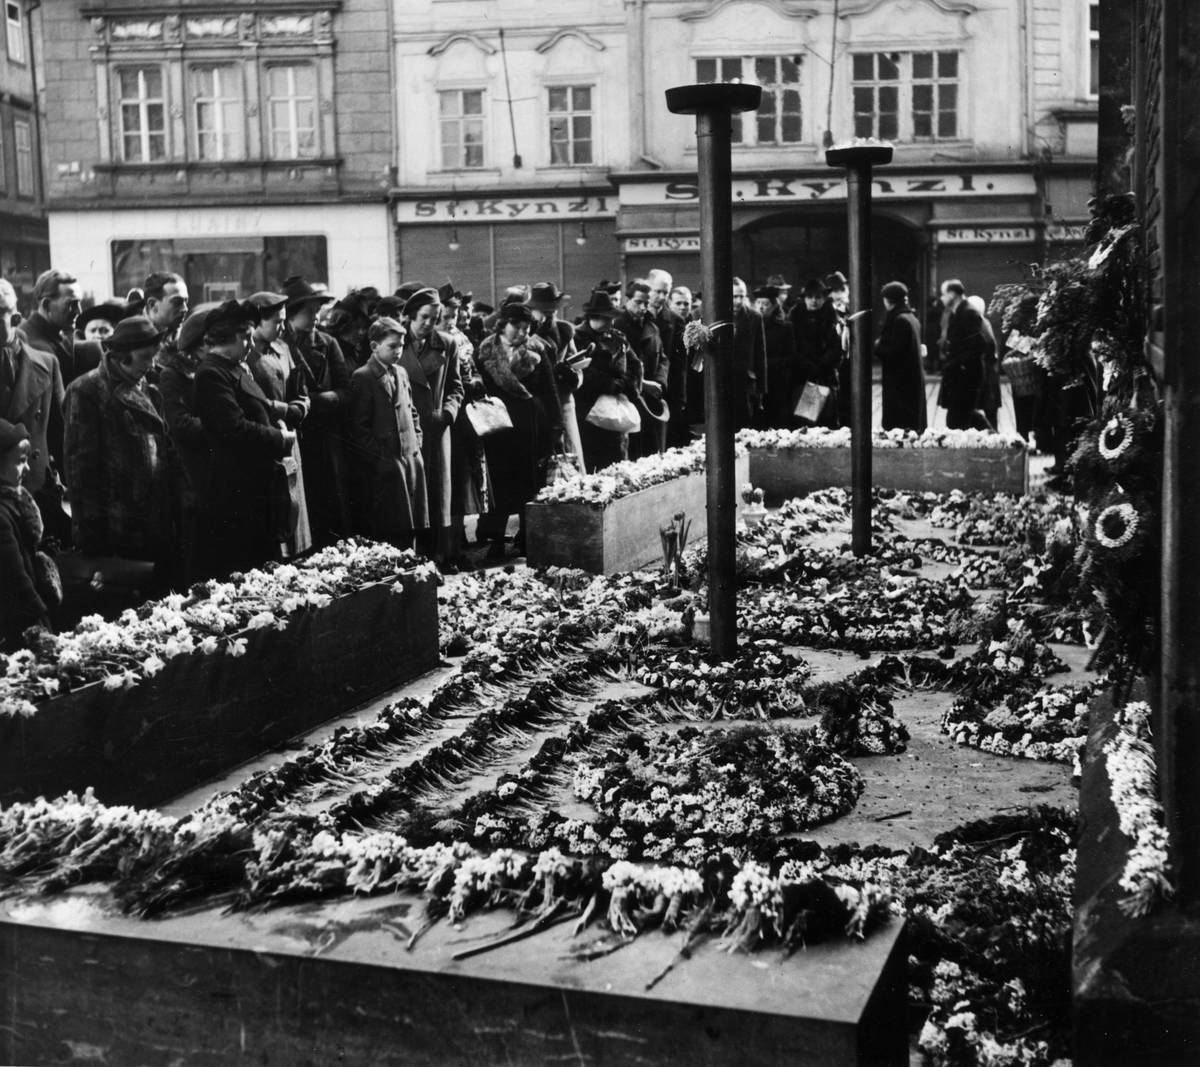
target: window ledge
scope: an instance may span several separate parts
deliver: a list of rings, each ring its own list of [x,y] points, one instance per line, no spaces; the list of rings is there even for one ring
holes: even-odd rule
[[[156,174],[180,171],[193,172],[215,172],[221,170],[236,170],[316,168],[341,167],[343,160],[339,157],[318,157],[298,159],[249,159],[226,161],[159,161],[150,163],[117,161],[95,163],[92,169],[99,173],[110,173],[119,171],[124,173],[139,172]]]

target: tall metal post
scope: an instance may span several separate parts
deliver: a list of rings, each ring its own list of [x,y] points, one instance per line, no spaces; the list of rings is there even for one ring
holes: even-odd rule
[[[756,109],[761,99],[761,87],[740,82],[679,86],[666,91],[667,107],[672,113],[696,115],[700,203],[701,285],[713,340],[704,367],[707,486],[707,536],[711,648],[721,659],[732,659],[737,653],[736,563],[736,485],[734,453],[733,368],[731,114]]]
[[[871,166],[890,162],[894,151],[890,144],[874,142],[835,146],[826,151],[827,165],[847,168],[850,294],[852,310],[850,329],[851,351],[851,412],[852,550],[857,557],[871,553],[872,490],[871,365],[872,334],[870,312],[873,305],[871,286]]]

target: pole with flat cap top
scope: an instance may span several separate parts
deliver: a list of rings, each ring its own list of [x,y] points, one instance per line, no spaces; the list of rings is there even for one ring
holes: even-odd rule
[[[731,114],[758,108],[762,90],[758,85],[739,83],[717,83],[680,86],[666,90],[667,108],[674,114],[696,115],[700,209],[701,283],[710,322],[711,340],[705,361],[704,378],[707,487],[707,538],[711,648],[721,659],[733,659],[737,650],[736,565],[736,491],[733,400],[736,390],[733,363]]]
[[[871,550],[872,496],[872,410],[870,309],[872,305],[870,258],[871,234],[872,166],[891,162],[894,147],[886,142],[863,139],[829,148],[826,152],[827,165],[846,168],[849,240],[850,299],[853,312],[850,323],[851,359],[851,413],[852,551],[859,556],[869,554]]]

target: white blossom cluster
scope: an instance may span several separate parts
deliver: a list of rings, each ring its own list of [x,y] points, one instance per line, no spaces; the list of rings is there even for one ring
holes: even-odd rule
[[[1027,444],[1019,435],[969,429],[957,430],[927,430],[919,434],[911,429],[874,430],[872,437],[872,447],[876,449],[953,449],[1024,450]],[[805,427],[793,430],[770,429],[766,430],[742,429],[736,436],[737,442],[747,448],[775,451],[812,448],[849,448],[852,440],[852,428]]]

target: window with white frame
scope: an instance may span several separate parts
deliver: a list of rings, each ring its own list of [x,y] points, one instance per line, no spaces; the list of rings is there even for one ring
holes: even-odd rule
[[[117,72],[117,89],[121,152],[125,162],[151,162],[165,159],[167,155],[166,124],[166,106],[162,68],[154,66],[119,68]]]
[[[1092,1],[1089,5],[1088,41],[1089,45],[1088,66],[1088,95],[1098,98],[1100,89],[1100,4]]]
[[[924,52],[874,52],[852,54],[852,79],[855,137],[870,137],[899,142],[948,140],[959,139],[959,54],[954,51],[928,51]]]
[[[5,0],[7,53],[10,60],[23,64],[26,60],[26,50],[22,4],[13,0]]]
[[[802,139],[802,108],[800,92],[801,61],[798,56],[699,57],[696,62],[696,82],[701,83],[726,82],[752,80],[762,87],[762,100],[752,122],[745,122],[741,114],[731,115],[732,139],[735,144],[766,146],[776,146],[799,143]]]
[[[480,168],[484,165],[484,142],[483,89],[462,89],[439,92],[439,115],[442,157],[442,167],[446,170]]]
[[[556,86],[548,88],[549,133],[550,141],[550,161],[552,166],[578,166],[594,163],[593,140],[593,90],[591,86]]]
[[[272,64],[266,71],[270,155],[276,159],[295,159],[314,158],[318,156],[318,141],[317,128],[318,118],[316,72],[312,63]]]
[[[17,119],[13,123],[16,166],[16,184],[18,196],[36,196],[32,131],[32,125],[29,120]]]
[[[190,82],[193,124],[193,145],[196,159],[202,161],[221,161],[241,159],[244,155],[244,110],[241,69],[231,64],[193,66],[190,71]]]

